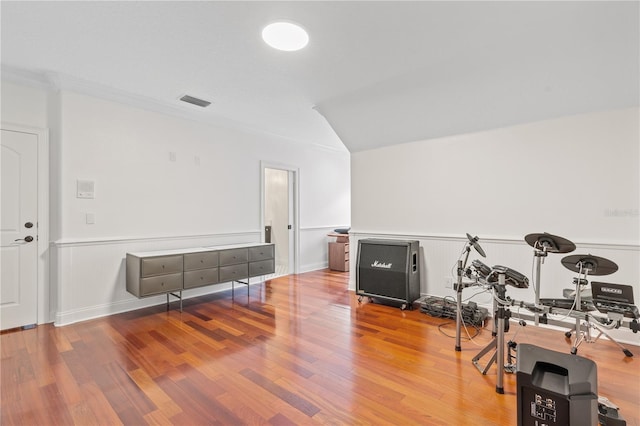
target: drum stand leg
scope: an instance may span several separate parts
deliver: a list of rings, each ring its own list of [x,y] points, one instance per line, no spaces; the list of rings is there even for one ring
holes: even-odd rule
[[[579,345],[584,341],[591,341],[590,328],[587,324],[586,332],[583,332],[581,328],[581,318],[576,315],[575,322],[575,327],[573,331],[575,332],[575,340],[570,352],[575,355],[577,352]],[[585,285],[588,284],[585,272],[585,279],[580,278],[582,274],[575,278],[576,292],[574,302],[574,310],[580,313],[582,309],[581,298],[581,285]],[[565,336],[570,339],[571,337],[572,331],[566,331]],[[588,324],[588,316],[587,319]]]
[[[536,260],[536,267],[535,286],[534,290],[535,298],[535,305],[536,307],[540,306],[540,274],[541,268],[542,258],[547,256],[547,251],[541,251],[536,249],[534,253]],[[539,324],[539,313],[534,311],[534,323],[537,327]]]
[[[462,279],[463,267],[462,260],[459,260],[458,263],[457,281],[456,294],[456,332],[455,351],[461,351],[461,335],[462,313],[462,292],[463,288]]]
[[[585,341],[588,343],[595,343],[600,337],[600,336],[604,335],[611,341],[619,347],[627,357],[633,357],[634,355],[630,350],[625,347],[605,331],[604,327],[598,324],[591,321],[588,316],[586,316],[584,325],[587,327],[587,331],[582,334],[580,342],[575,345],[576,351],[574,353],[572,347],[572,354],[575,354],[577,351],[577,346],[581,343]],[[597,331],[598,331],[598,335],[593,339],[591,339],[590,329],[592,328]],[[618,318],[612,318],[619,326],[622,317]],[[618,328],[616,326],[610,328]],[[586,334],[586,338],[583,336]]]
[[[589,326],[594,328],[594,329],[598,330],[599,334],[598,335],[593,341],[593,342],[597,341],[600,336],[604,334],[605,336],[619,347],[627,357],[633,357],[634,355],[630,350],[625,347],[612,337],[605,331],[599,326],[590,322],[588,324]]]
[[[510,311],[504,307],[503,303],[498,303],[498,307],[495,312],[497,333],[489,344],[478,353],[472,360],[473,363],[480,372],[485,375],[493,363],[497,361],[497,371],[496,392],[500,394],[504,394],[504,367],[505,349],[504,335],[507,322],[510,315]],[[504,274],[500,274],[499,278],[498,293],[498,299],[504,300],[506,291],[504,283]],[[495,351],[492,355],[487,364],[483,367],[479,364],[479,360],[489,352],[495,349]]]
[[[460,259],[458,260],[457,271],[456,301],[456,330],[455,347],[455,351],[461,351],[461,337],[462,315],[462,291],[464,287],[462,280],[464,272],[468,259],[470,252],[470,246],[468,243],[465,247],[466,254],[465,257],[464,262]]]

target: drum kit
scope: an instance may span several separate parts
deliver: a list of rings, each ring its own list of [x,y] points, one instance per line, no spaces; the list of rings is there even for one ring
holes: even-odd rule
[[[514,372],[513,366],[504,364],[505,348],[504,333],[509,329],[510,306],[524,307],[533,313],[535,324],[547,321],[546,315],[560,313],[575,318],[575,328],[565,333],[565,338],[570,339],[575,334],[571,352],[576,355],[578,346],[584,341],[594,342],[603,334],[619,346],[628,358],[634,355],[604,331],[605,323],[601,321],[593,321],[589,311],[596,309],[589,300],[582,300],[588,294],[584,287],[588,285],[587,277],[606,275],[616,272],[619,266],[607,259],[589,254],[583,255],[569,255],[560,260],[564,267],[578,274],[573,280],[575,291],[569,289],[562,299],[540,299],[540,274],[541,266],[548,254],[564,254],[573,252],[577,247],[570,240],[544,232],[526,235],[524,239],[534,250],[535,273],[534,286],[535,300],[534,304],[515,300],[506,297],[506,285],[524,289],[529,288],[529,281],[526,276],[505,266],[497,265],[490,267],[479,260],[473,260],[470,268],[465,267],[472,247],[483,257],[487,257],[478,243],[478,237],[473,237],[467,233],[464,261],[458,259],[456,294],[457,312],[462,312],[462,290],[473,285],[482,285],[490,288],[493,295],[494,313],[493,340],[471,360],[484,376],[495,361],[499,367],[495,392],[503,393],[503,371]],[[461,315],[456,315],[456,351],[460,351]],[[485,367],[479,364],[480,359],[493,350],[495,351]],[[591,340],[590,329],[597,329],[600,333],[595,340]],[[509,350],[517,345],[513,342],[509,342]],[[607,329],[616,328],[620,325],[620,321]]]

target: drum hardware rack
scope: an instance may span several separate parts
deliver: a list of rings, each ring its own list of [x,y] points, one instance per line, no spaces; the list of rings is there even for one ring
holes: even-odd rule
[[[510,312],[503,303],[498,302],[498,307],[495,313],[496,319],[496,326],[497,332],[488,345],[483,348],[472,360],[473,363],[480,372],[485,375],[493,363],[497,361],[497,372],[496,392],[504,395],[504,388],[503,384],[504,376],[504,349],[505,345],[504,338],[504,333],[508,331],[508,320],[510,317]],[[494,300],[496,300],[496,292],[498,300],[504,300],[506,294],[505,281],[505,275],[503,273],[499,275],[499,281],[498,286],[493,288],[494,294]],[[480,367],[479,360],[492,350],[494,351],[486,365],[484,367]]]
[[[588,285],[588,275],[606,275],[615,272],[618,268],[616,264],[606,259],[590,255],[565,256],[561,263],[567,268],[580,274],[572,280],[576,288],[574,297],[569,310],[543,305],[539,296],[541,265],[548,253],[567,253],[575,250],[575,245],[568,240],[547,233],[527,235],[524,240],[534,248],[534,258],[536,262],[535,293],[535,304],[513,300],[506,296],[506,284],[512,285],[518,288],[528,288],[528,280],[524,275],[503,266],[495,266],[491,269],[478,260],[473,260],[473,268],[465,268],[472,246],[484,257],[487,257],[477,243],[478,238],[466,233],[468,240],[464,248],[465,257],[457,260],[457,282],[453,285],[456,292],[456,351],[461,351],[460,338],[463,307],[462,302],[462,289],[477,285],[490,285],[492,290],[494,315],[492,341],[477,354],[471,361],[484,376],[493,363],[497,362],[497,370],[496,393],[504,393],[504,372],[514,373],[512,350],[516,350],[517,344],[513,339],[506,343],[508,364],[504,364],[505,350],[504,333],[508,331],[511,314],[509,306],[524,307],[534,314],[531,317],[537,326],[539,323],[563,326],[567,323],[547,318],[547,314],[563,314],[576,320],[574,329],[564,334],[569,340],[575,332],[575,340],[571,349],[571,354],[575,355],[580,344],[585,341],[592,343],[604,335],[621,348],[626,357],[634,355],[605,331],[626,325],[636,334],[640,329],[638,310],[634,304],[632,294],[629,306],[614,307],[612,311],[600,310],[608,315],[608,319],[595,317],[587,312],[592,309],[589,303],[583,304],[581,298],[581,287]],[[492,350],[495,351],[486,365],[482,367],[478,361]],[[599,332],[595,339],[591,338],[591,328]],[[519,317],[519,324],[524,327],[527,323]],[[623,320],[625,316],[632,318],[628,323]],[[470,282],[464,282],[463,278],[474,279]],[[498,279],[496,284],[495,279],[496,274]],[[624,309],[624,313],[617,312]]]
[[[526,307],[526,302],[519,302],[506,298],[506,287],[507,281],[506,277],[509,277],[509,283],[520,288],[524,288],[528,287],[528,280],[520,274],[508,268],[495,265],[493,271],[486,277],[489,283],[495,275],[498,274],[498,281],[493,283],[492,288],[494,302],[497,306],[495,313],[496,332],[493,338],[472,360],[478,371],[485,375],[493,363],[497,362],[497,371],[496,392],[500,394],[504,394],[504,375],[505,371],[509,373],[515,372],[515,367],[512,362],[513,358],[511,350],[516,348],[517,344],[513,341],[508,341],[508,357],[509,363],[505,365],[505,346],[504,333],[509,331],[509,321],[511,314],[509,307],[516,303]],[[480,359],[490,352],[492,349],[494,352],[487,363],[483,368],[480,364]]]

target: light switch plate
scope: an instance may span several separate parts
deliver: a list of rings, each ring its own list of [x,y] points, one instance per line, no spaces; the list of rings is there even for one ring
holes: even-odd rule
[[[84,180],[77,180],[77,198],[92,199],[94,198],[95,189],[95,185],[94,181]]]

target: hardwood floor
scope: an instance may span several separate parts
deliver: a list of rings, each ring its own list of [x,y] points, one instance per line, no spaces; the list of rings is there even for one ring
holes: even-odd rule
[[[455,322],[429,316],[417,310],[409,311],[371,303],[359,304],[355,295],[347,290],[348,274],[325,270],[278,278],[251,287],[249,296],[242,286],[237,288],[233,299],[230,291],[184,301],[184,312],[159,306],[62,327],[47,325],[1,335],[1,425],[130,425],[163,424],[192,425],[217,424],[232,425],[247,424],[296,425],[327,424],[516,425],[516,375],[505,374],[505,395],[495,393],[496,375],[495,363],[484,377],[470,361],[492,338],[489,325],[471,342],[463,339],[461,352],[454,351],[455,341]],[[640,347],[629,347],[637,356],[629,359],[611,342],[601,341],[580,346],[579,355],[594,360],[598,366],[598,393],[618,405],[628,425],[640,425]],[[562,332],[512,323],[507,340],[517,332],[516,342],[533,344],[567,353],[570,347]]]

